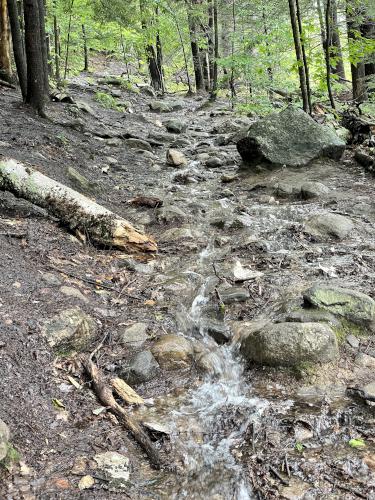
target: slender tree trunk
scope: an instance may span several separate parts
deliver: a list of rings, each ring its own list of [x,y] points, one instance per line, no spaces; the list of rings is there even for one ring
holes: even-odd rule
[[[70,41],[71,33],[72,17],[73,13],[74,0],[71,0],[69,16],[68,32],[67,37],[66,47],[65,60],[64,76],[64,80],[66,80],[67,76],[69,59]]]
[[[53,3],[54,11],[53,19],[54,37],[54,48],[55,70],[55,76],[57,84],[58,86],[60,83],[61,78],[60,75],[60,40],[58,23],[56,11],[57,9],[57,4],[56,0],[54,0],[54,5]]]
[[[23,99],[26,100],[27,90],[27,76],[26,59],[22,35],[20,25],[18,9],[17,5],[16,0],[8,0],[8,9],[11,29],[13,49],[15,62],[17,70],[18,78],[20,86]]]
[[[351,57],[351,71],[352,79],[353,99],[358,103],[366,101],[368,99],[368,95],[366,86],[365,63],[364,58],[363,60],[354,62],[352,56],[353,46],[360,31],[361,24],[359,20],[363,12],[360,12],[358,8],[352,6],[351,0],[347,0],[346,9],[347,23],[347,27],[349,43],[349,54]]]
[[[87,72],[89,68],[88,52],[87,39],[85,26],[86,25],[82,24],[82,34],[83,40],[84,58],[84,67],[83,71]]]
[[[25,43],[26,50],[27,72],[27,91],[26,102],[39,112],[40,116],[45,116],[44,108],[46,95],[45,92],[45,77],[44,72],[45,68],[43,60],[43,53],[40,22],[41,18],[39,11],[39,4],[38,0],[24,0]]]
[[[151,81],[153,87],[157,92],[163,89],[161,74],[158,64],[157,57],[157,53],[153,45],[147,42],[145,49]],[[139,3],[142,29],[147,37],[147,32],[148,28],[146,7],[145,0],[140,0]]]
[[[317,0],[316,4],[319,22],[321,38],[322,47],[324,52],[325,52],[325,42],[326,40],[325,25],[322,6],[320,0]]]
[[[165,81],[164,77],[163,60],[163,55],[162,44],[161,39],[159,31],[156,36],[156,55],[157,63],[161,85],[161,89],[164,94],[165,91]]]
[[[262,14],[263,23],[263,27],[265,38],[265,42],[267,53],[267,57],[270,58],[271,56],[268,39],[268,34],[267,18],[266,14],[265,9],[263,9]],[[270,83],[272,84],[273,78],[273,71],[271,65],[268,65],[267,69],[267,73],[269,78]]]
[[[331,0],[327,0],[326,5],[325,17],[326,27],[325,31],[326,31],[325,51],[326,69],[326,74],[327,88],[330,101],[332,108],[335,109],[335,104],[333,95],[332,91],[331,80],[331,69],[330,52],[332,44],[332,18],[333,20],[332,11],[332,7]]]
[[[122,48],[124,61],[125,63],[127,78],[130,83],[130,76],[128,60],[127,56],[126,51],[125,45],[122,33],[121,31],[120,37],[120,41]]]
[[[186,51],[182,34],[179,22],[177,17],[174,13],[173,8],[171,8],[169,4],[168,7],[169,12],[172,16],[176,26],[179,37],[181,47],[183,55],[184,61],[185,71],[188,84],[188,93],[191,94],[192,92],[192,86],[189,71],[187,54]]]
[[[8,15],[7,0],[0,0],[0,78],[11,83],[12,81],[11,55],[10,30],[9,26]]]
[[[212,85],[212,89],[211,98],[215,100],[217,96],[218,84],[218,66],[217,62],[219,58],[219,39],[218,16],[218,0],[214,0],[213,7],[214,32],[214,59],[213,66]]]
[[[233,109],[234,107],[234,100],[236,96],[235,82],[234,65],[235,42],[235,37],[237,29],[236,10],[236,5],[235,0],[232,0],[232,23],[233,27],[232,31],[231,52],[232,61],[231,70],[231,74],[229,82],[229,85],[231,93],[231,105]]]
[[[290,16],[293,35],[295,49],[299,75],[300,85],[301,92],[303,104],[303,108],[305,112],[309,112],[309,101],[306,80],[305,67],[303,61],[300,34],[299,30],[297,17],[295,0],[288,0],[289,6]]]
[[[49,91],[49,81],[48,74],[49,76],[48,59],[47,40],[45,28],[45,0],[38,0],[39,6],[39,11],[40,21],[39,19],[40,31],[41,47],[42,53],[43,69],[44,79],[43,77],[44,91],[45,95],[48,95]]]
[[[215,45],[214,36],[215,38],[214,17],[214,0],[208,0],[208,45],[209,67],[209,71],[211,86],[213,85],[214,73]],[[212,91],[212,86],[211,89]]]
[[[312,114],[311,92],[310,83],[309,68],[306,53],[304,36],[300,9],[299,0],[295,0],[296,6],[296,12],[297,18],[300,43],[302,53],[302,57],[305,73],[306,87],[309,113]]]
[[[203,69],[200,54],[198,41],[196,20],[193,12],[192,11],[192,6],[190,3],[188,6],[188,20],[190,36],[192,57],[195,77],[196,91],[199,92],[204,90],[204,80]]]
[[[330,56],[334,56],[336,61],[333,65],[331,61],[331,73],[336,74],[341,80],[345,80],[345,71],[343,59],[339,28],[338,25],[337,0],[330,0],[331,8],[331,17],[330,15],[331,23],[330,52]]]

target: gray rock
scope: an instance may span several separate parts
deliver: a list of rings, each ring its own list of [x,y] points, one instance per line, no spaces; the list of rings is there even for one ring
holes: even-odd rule
[[[239,152],[244,161],[250,164],[256,164],[263,161],[268,163],[295,167],[306,166],[313,160],[320,157],[326,157],[340,160],[345,150],[345,142],[338,137],[333,130],[318,124],[307,114],[290,106],[279,114],[271,114],[250,126],[246,137],[238,141],[237,146]]]
[[[375,382],[372,382],[360,388],[358,388],[362,391],[363,395],[363,399],[371,401],[372,403],[375,402]]]
[[[54,274],[49,272],[43,272],[42,275],[42,279],[50,286],[58,286],[61,284],[61,280]]]
[[[187,127],[186,123],[176,118],[168,120],[164,123],[164,125],[168,131],[172,133],[179,134],[185,131],[186,131]]]
[[[178,207],[173,205],[165,205],[159,209],[157,213],[157,220],[164,223],[168,224],[174,222],[179,222],[185,220],[187,217],[186,213]]]
[[[346,341],[349,345],[355,349],[358,349],[360,344],[359,339],[355,336],[351,334],[347,336]]]
[[[0,463],[7,455],[9,446],[10,432],[8,427],[3,420],[0,419]]]
[[[135,347],[139,347],[143,345],[149,338],[147,331],[149,326],[145,323],[136,323],[131,326],[124,329],[120,334],[120,341],[122,344],[131,346]]]
[[[169,148],[166,155],[167,160],[167,164],[174,166],[181,167],[183,167],[187,165],[187,160],[185,156],[181,151],[171,148]]]
[[[241,351],[247,360],[258,364],[262,364],[278,366],[297,366],[302,363],[306,362],[319,363],[326,363],[335,360],[338,355],[338,348],[336,336],[328,325],[319,323],[279,323],[277,324],[269,324],[257,331],[253,331],[247,336],[243,340],[241,344]]]
[[[301,187],[301,192],[302,198],[307,199],[309,199],[321,197],[330,193],[330,189],[326,186],[319,182],[311,181],[304,183]]]
[[[132,385],[133,384],[138,384],[146,382],[151,380],[157,376],[160,370],[159,364],[158,363],[151,352],[152,351],[142,351],[135,356],[130,362],[129,365],[122,370],[119,375],[122,378]]]
[[[361,165],[367,169],[370,170],[375,166],[375,156],[370,155],[366,150],[357,150],[355,153],[355,160]]]
[[[129,138],[124,141],[124,143],[128,148],[132,149],[136,149],[148,151],[152,153],[153,151],[151,146],[150,143],[144,140],[136,138]]]
[[[332,326],[338,327],[341,323],[333,314],[326,310],[306,308],[300,310],[294,311],[287,314],[282,322],[288,322],[311,323],[316,323],[321,322],[328,323]]]
[[[303,296],[305,301],[313,306],[327,310],[336,315],[344,318],[354,323],[373,329],[375,324],[375,301],[370,297],[362,293],[355,290],[326,285],[316,285],[305,292]]]
[[[297,183],[289,182],[284,181],[286,182],[281,182],[276,185],[275,188],[275,193],[278,197],[282,198],[295,197],[300,195],[301,193],[301,185]]]
[[[184,137],[178,137],[171,143],[171,147],[174,148],[184,148],[190,146],[191,144],[190,140]]]
[[[164,143],[169,143],[171,140],[171,136],[168,134],[163,132],[155,131],[150,131],[148,135],[148,138],[152,141],[156,141],[156,142],[161,144]]]
[[[129,459],[125,456],[117,452],[108,451],[103,453],[100,453],[94,456],[94,459],[97,464],[97,475],[108,481],[111,487],[117,487],[124,488],[128,487],[128,482],[130,478],[129,465]]]
[[[149,103],[150,110],[156,112],[163,113],[170,112],[173,110],[172,109],[168,104],[167,102],[160,101],[154,100]]]
[[[227,288],[221,289],[219,290],[221,299],[222,300],[224,304],[229,304],[241,302],[244,302],[250,298],[250,296],[249,292],[246,288],[236,287],[229,287],[231,288]]]
[[[354,361],[355,365],[361,368],[368,368],[372,370],[375,370],[375,359],[374,357],[364,353],[358,353]]]
[[[92,318],[78,307],[64,310],[45,323],[42,327],[42,334],[46,337],[47,341],[51,347],[68,349],[81,350],[87,347],[96,334],[96,324]]]
[[[60,287],[60,292],[69,297],[71,297],[80,300],[84,302],[88,302],[88,298],[87,297],[83,295],[81,291],[74,287],[64,286]]]
[[[209,318],[204,321],[203,326],[203,330],[207,332],[207,334],[211,336],[218,344],[222,344],[226,343],[230,341],[232,337],[231,332],[227,325],[222,321],[213,318]]]
[[[67,175],[69,178],[74,188],[80,191],[91,193],[95,191],[96,187],[96,184],[89,181],[86,177],[81,174],[75,169],[72,167],[68,167],[67,171]]]
[[[354,226],[351,220],[341,215],[332,213],[325,213],[327,214],[314,215],[305,222],[304,227],[305,232],[315,237],[324,239],[331,238],[342,240],[348,236],[354,228]]]
[[[206,167],[211,168],[218,168],[222,166],[223,164],[222,160],[216,157],[210,157],[206,162]]]
[[[191,366],[193,359],[193,347],[190,341],[181,336],[169,334],[160,338],[154,345],[152,349],[152,353],[155,357],[161,367],[166,370],[174,370],[187,368]]]

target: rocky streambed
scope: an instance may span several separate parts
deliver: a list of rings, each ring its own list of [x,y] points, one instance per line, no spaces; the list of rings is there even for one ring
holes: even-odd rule
[[[0,432],[0,446],[9,442],[21,455],[3,472],[3,495],[14,498],[118,498],[125,494],[133,498],[247,499],[252,498],[372,498],[375,468],[373,439],[374,327],[375,212],[373,178],[354,162],[348,150],[342,160],[318,158],[301,167],[257,165],[244,166],[235,144],[252,120],[234,116],[222,102],[209,106],[198,100],[116,94],[132,100],[129,113],[123,115],[98,108],[92,98],[97,85],[78,80],[71,91],[74,99],[89,106],[89,113],[76,105],[60,105],[58,126],[34,122],[33,127],[44,127],[46,139],[38,142],[28,128],[22,138],[13,132],[18,149],[4,136],[2,154],[38,164],[51,176],[95,197],[156,237],[159,245],[158,256],[144,259],[82,245],[35,208],[4,196],[2,224],[12,224],[27,234],[19,239],[3,236],[3,285],[1,351],[2,386],[5,401],[0,416],[10,428]],[[107,409],[99,406],[80,365],[80,355],[90,353],[105,338],[96,360],[106,379],[117,376],[126,381],[144,401],[131,410],[152,438],[166,465],[156,472]],[[20,409],[20,404],[29,410],[28,417]]]

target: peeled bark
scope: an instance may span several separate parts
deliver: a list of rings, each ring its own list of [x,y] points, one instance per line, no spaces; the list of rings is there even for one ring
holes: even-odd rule
[[[0,189],[9,191],[18,197],[24,198],[37,205],[44,208],[70,229],[82,232],[91,241],[100,245],[110,246],[132,252],[153,252],[157,250],[157,245],[153,239],[139,232],[126,220],[122,218],[78,192],[14,160],[8,159],[0,163]]]

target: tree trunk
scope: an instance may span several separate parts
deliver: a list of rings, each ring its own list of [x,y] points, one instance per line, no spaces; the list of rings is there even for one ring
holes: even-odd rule
[[[331,62],[331,73],[337,75],[341,80],[345,80],[345,71],[342,52],[338,22],[337,4],[337,0],[331,0],[330,2],[331,6],[330,11],[331,9],[330,21],[331,19],[330,27],[331,25],[330,48],[330,59],[333,55],[336,61],[333,65]]]
[[[153,45],[147,42],[145,49],[151,81],[153,88],[157,91],[163,90],[163,86],[162,82],[161,73],[159,69],[157,58],[157,53]],[[145,0],[139,0],[140,13],[141,19],[141,27],[144,32],[147,39],[148,39],[147,32],[148,28],[146,7]]]
[[[70,42],[71,30],[72,20],[73,8],[74,4],[74,0],[71,0],[69,17],[68,32],[66,45],[65,62],[64,75],[64,79],[65,81],[67,77],[68,67],[69,58]]]
[[[306,53],[305,46],[305,42],[303,34],[303,30],[299,0],[295,0],[296,8],[296,12],[297,18],[300,43],[302,53],[302,57],[305,73],[306,86],[308,105],[310,115],[312,112],[311,95],[310,80],[308,63]]]
[[[190,36],[191,48],[195,78],[196,90],[198,92],[204,90],[204,78],[202,62],[200,57],[200,53],[197,32],[197,24],[195,16],[191,4],[188,4],[188,21]]]
[[[330,101],[332,108],[335,109],[335,104],[332,91],[331,80],[331,66],[330,55],[332,43],[332,20],[333,20],[331,0],[327,0],[326,5],[325,18],[326,26],[325,33],[326,31],[325,50],[326,70],[326,74],[327,88]]]
[[[48,59],[47,40],[45,28],[45,0],[38,0],[39,6],[39,17],[40,35],[42,55],[43,69],[43,75],[44,92],[47,96],[49,92],[49,80],[48,76],[49,74],[48,63]]]
[[[15,63],[16,63],[17,73],[23,99],[26,100],[27,90],[27,76],[26,59],[22,35],[20,25],[18,9],[17,5],[16,0],[8,0],[8,9],[11,29],[12,35],[12,40]]]
[[[211,98],[215,100],[217,96],[218,84],[218,66],[217,62],[219,58],[219,40],[218,17],[218,0],[214,0],[213,9],[214,31],[214,57],[213,68],[212,83],[212,87]]]
[[[23,165],[14,160],[6,160],[0,163],[0,189],[9,191],[17,196],[28,200],[35,204],[44,208],[56,217],[64,224],[72,230],[79,230],[91,241],[100,245],[112,246],[124,250],[134,252],[152,252],[157,250],[157,246],[153,239],[139,232],[126,220],[120,217],[81,194],[59,183],[37,171]]]
[[[40,23],[41,17],[39,13],[39,4],[38,0],[24,0],[25,41],[27,69],[27,91],[26,102],[36,109],[41,116],[45,115],[44,111],[45,101],[45,81],[42,44]]]
[[[184,61],[185,70],[188,83],[188,91],[190,95],[192,92],[192,87],[191,82],[188,65],[188,60],[186,52],[183,38],[179,22],[177,16],[176,16],[173,11],[169,6],[169,11],[171,14],[174,20],[178,32],[180,43],[182,49]]]
[[[208,0],[208,45],[209,67],[209,71],[211,86],[213,85],[214,72],[215,48],[214,35],[215,37],[214,20],[214,0]],[[212,86],[211,89],[212,91]]]
[[[162,44],[161,39],[159,31],[156,36],[156,57],[159,74],[160,81],[161,85],[161,89],[164,94],[165,91],[165,82],[164,78],[163,61],[163,55]]]
[[[0,0],[0,78],[10,83],[12,82],[11,54],[10,35],[10,30],[9,26],[8,15],[7,0]]]
[[[307,112],[309,111],[309,101],[307,88],[306,81],[305,66],[304,66],[302,53],[300,33],[299,30],[297,17],[295,0],[288,0],[292,30],[296,55],[300,83],[300,87],[302,98],[304,111]]]
[[[82,34],[83,40],[84,58],[84,67],[83,71],[87,72],[89,68],[88,54],[87,39],[85,26],[86,25],[82,24]]]
[[[60,73],[60,41],[59,30],[56,12],[56,0],[54,2],[54,14],[53,18],[54,34],[54,40],[55,62],[55,76],[57,85],[59,85],[61,80]]]
[[[366,101],[368,98],[366,83],[365,64],[364,59],[357,61],[355,56],[353,58],[353,45],[355,45],[357,36],[360,34],[361,23],[359,19],[363,16],[363,9],[358,9],[352,6],[351,1],[348,0],[346,7],[347,27],[349,43],[349,54],[351,57],[351,72],[352,78],[353,100],[358,103]]]

